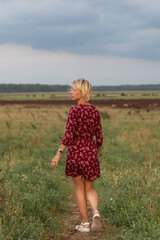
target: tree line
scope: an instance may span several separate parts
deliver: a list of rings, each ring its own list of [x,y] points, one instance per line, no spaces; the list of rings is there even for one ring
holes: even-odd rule
[[[34,92],[64,92],[69,91],[70,87],[69,85],[52,85],[34,84],[0,84],[0,93],[18,93],[29,92],[27,93]],[[111,86],[102,85],[104,86],[93,86],[92,89],[94,91],[137,91],[160,91],[160,84],[148,84],[144,85],[127,85]]]

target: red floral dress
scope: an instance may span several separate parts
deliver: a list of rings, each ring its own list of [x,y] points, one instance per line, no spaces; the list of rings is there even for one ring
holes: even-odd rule
[[[81,175],[85,176],[88,180],[92,181],[99,177],[100,177],[100,169],[98,156],[97,152],[97,148],[102,145],[103,138],[102,133],[102,129],[99,111],[92,105],[87,105],[82,104],[71,107],[67,121],[65,134],[62,140],[61,144],[68,146],[67,158],[66,163],[66,169],[65,171],[67,176],[75,177]],[[93,139],[94,136],[96,136],[96,143]]]

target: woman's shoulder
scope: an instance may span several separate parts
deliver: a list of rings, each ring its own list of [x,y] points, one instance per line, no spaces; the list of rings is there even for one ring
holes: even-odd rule
[[[78,112],[80,109],[79,105],[74,105],[76,106],[72,106],[69,111],[70,114]]]
[[[90,104],[81,104],[73,106],[69,109],[71,110],[75,111],[73,110],[78,110],[79,111],[81,109],[91,109],[96,111],[99,112],[98,110],[94,105]]]
[[[95,112],[99,113],[99,111],[94,105],[90,104],[80,104],[78,105],[73,106],[70,108],[70,112],[79,112],[81,109],[83,112],[84,108],[86,111],[87,109]]]
[[[77,107],[80,105],[74,105],[76,106],[72,106],[70,109],[70,111],[73,111],[79,108]]]

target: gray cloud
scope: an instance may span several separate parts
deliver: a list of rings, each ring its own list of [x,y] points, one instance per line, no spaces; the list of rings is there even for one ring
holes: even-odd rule
[[[76,54],[93,55],[100,55],[121,56],[126,57],[147,59],[160,60],[160,4],[159,0],[125,0],[121,1],[117,0],[112,1],[108,0],[80,0],[82,1],[74,0],[33,0],[6,0],[0,2],[0,44],[9,43],[25,45],[31,46],[35,49],[43,49],[57,52],[62,51]]]
[[[67,84],[71,82],[72,80],[84,77],[90,81],[94,85],[108,85],[131,84],[145,84],[150,83],[155,84],[159,83],[160,75],[160,61],[152,61],[136,59],[116,57],[85,55],[80,55],[65,53],[59,53],[43,50],[34,50],[30,47],[15,45],[6,44],[4,45],[0,45],[0,83],[24,83]]]

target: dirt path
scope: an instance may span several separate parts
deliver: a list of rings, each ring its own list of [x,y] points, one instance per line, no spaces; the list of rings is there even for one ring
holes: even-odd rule
[[[81,223],[81,219],[80,215],[76,202],[74,192],[70,195],[69,200],[70,213],[67,217],[66,215],[63,220],[65,229],[66,229],[65,233],[62,239],[65,240],[101,240],[105,240],[106,230],[103,225],[103,221],[102,224],[102,231],[97,233],[91,233],[93,232],[88,233],[84,233],[78,232],[75,230],[75,226]],[[92,211],[90,206],[88,202],[88,212],[89,222],[93,221],[92,220]],[[73,189],[73,186],[72,187]]]

